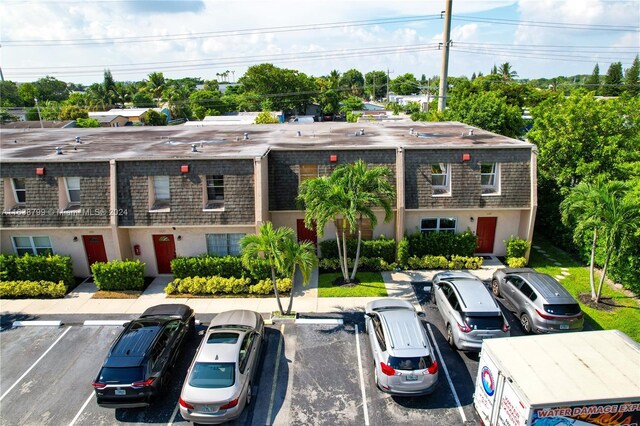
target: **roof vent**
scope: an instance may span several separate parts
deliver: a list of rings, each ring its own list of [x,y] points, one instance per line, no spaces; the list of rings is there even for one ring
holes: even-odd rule
[[[411,135],[415,134],[414,133],[414,129],[412,128],[410,128],[409,133]]]
[[[197,149],[196,144],[191,144],[191,152],[198,152]]]
[[[62,148],[58,146],[58,147],[55,148],[56,152],[57,155],[61,155],[62,153]]]
[[[77,144],[81,144],[82,143],[81,140],[80,136],[76,136],[75,139],[75,140]]]
[[[17,140],[14,140],[14,144],[17,144],[18,143]]]
[[[301,135],[301,131],[297,131],[297,136],[300,137]]]
[[[363,128],[361,128],[360,131],[360,136],[363,136],[365,133]]]
[[[245,131],[243,138],[245,140],[249,140],[249,134],[246,132]]]
[[[474,134],[474,129],[469,129],[469,133],[468,134],[469,136],[473,136]]]

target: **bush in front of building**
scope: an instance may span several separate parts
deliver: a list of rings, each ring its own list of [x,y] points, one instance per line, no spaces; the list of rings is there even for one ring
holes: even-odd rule
[[[408,238],[404,237],[398,242],[397,251],[397,263],[400,265],[407,265],[410,255]]]
[[[527,262],[527,261],[525,257],[511,257],[506,259],[506,262],[509,268],[522,268],[526,266]]]
[[[0,281],[0,298],[62,298],[66,293],[67,288],[62,280],[55,284],[55,282],[40,280],[42,281]]]
[[[477,245],[477,236],[469,230],[457,234],[450,232],[427,232],[425,233],[419,232],[406,236],[409,246],[408,250],[412,255],[420,257],[428,255],[449,257],[454,255],[463,256],[473,256]]]
[[[107,262],[96,262],[91,267],[94,282],[99,290],[119,291],[126,290],[140,291],[144,289],[144,278],[145,264],[137,260],[126,260],[124,261],[115,260]]]
[[[270,279],[261,280],[251,286],[251,278],[228,278],[217,276],[209,277],[196,277],[178,278],[168,284],[164,292],[169,295],[180,294],[205,295],[228,294],[269,294],[273,293],[273,285]],[[276,280],[279,291],[285,293],[291,291],[291,279],[285,278]]]
[[[396,260],[396,245],[395,240],[385,238],[383,235],[378,238],[370,240],[362,240],[360,256],[370,258],[381,258],[390,264]],[[325,259],[339,258],[336,240],[332,239],[319,242],[322,258]],[[347,253],[348,257],[354,259],[357,251],[357,239],[347,239]]]
[[[506,244],[506,258],[523,258],[529,248],[529,242],[526,240],[518,238],[512,235],[509,239],[503,242]]]
[[[483,261],[483,257],[465,256],[452,255],[450,259],[448,259],[444,256],[437,256],[427,255],[425,256],[411,256],[407,262],[407,267],[410,269],[479,269],[482,265]]]
[[[262,280],[255,284],[250,286],[249,291],[250,294],[261,294],[265,295],[274,293],[273,290],[273,284],[271,279]],[[290,293],[292,286],[292,282],[290,278],[277,278],[276,283],[279,293]]]
[[[369,272],[392,271],[398,266],[396,262],[389,263],[384,259],[380,257],[360,257],[358,264],[358,271]],[[340,270],[340,259],[336,258],[324,258],[319,261],[319,267],[322,272],[336,272]],[[348,264],[349,268],[353,268],[354,264],[354,259],[348,258]]]
[[[225,256],[219,257],[206,255],[191,257],[177,257],[171,261],[171,269],[175,278],[220,276],[226,278],[247,276],[245,269],[243,268],[241,258],[236,256]]]
[[[26,254],[22,256],[1,254],[0,257],[0,281],[31,281],[35,282],[44,281],[56,283],[62,281],[67,288],[72,288],[74,283],[72,259],[68,256],[52,255],[34,255]]]

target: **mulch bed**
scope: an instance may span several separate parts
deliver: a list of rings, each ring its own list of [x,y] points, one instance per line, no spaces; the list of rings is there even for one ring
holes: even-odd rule
[[[605,312],[613,312],[618,308],[623,306],[618,304],[612,299],[607,297],[600,297],[600,301],[596,304],[591,298],[591,293],[579,293],[578,299],[581,303],[590,307],[597,310]]]

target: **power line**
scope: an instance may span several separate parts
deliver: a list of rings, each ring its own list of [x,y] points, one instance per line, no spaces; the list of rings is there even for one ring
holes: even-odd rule
[[[528,26],[548,28],[570,29],[596,31],[633,32],[640,32],[640,26],[622,26],[606,25],[590,24],[568,23],[538,21],[516,20],[493,18],[489,18],[469,16],[454,16],[453,19],[458,21],[473,22],[482,22],[503,25],[507,25]]]

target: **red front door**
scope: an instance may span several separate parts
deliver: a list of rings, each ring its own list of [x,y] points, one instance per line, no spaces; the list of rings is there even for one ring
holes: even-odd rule
[[[476,252],[479,253],[492,253],[494,249],[494,244],[497,219],[496,217],[479,217],[478,219],[476,233],[478,240]]]
[[[316,227],[312,230],[306,229],[303,219],[297,219],[297,236],[298,242],[305,241],[309,241],[316,245],[317,243],[317,236]]]
[[[108,261],[104,245],[103,238],[101,235],[83,235],[82,237],[89,266],[97,262],[106,262]]]
[[[153,235],[153,241],[156,257],[158,269],[158,273],[163,274],[171,273],[171,268],[170,263],[176,256],[174,238],[172,234],[164,234],[162,235]]]

